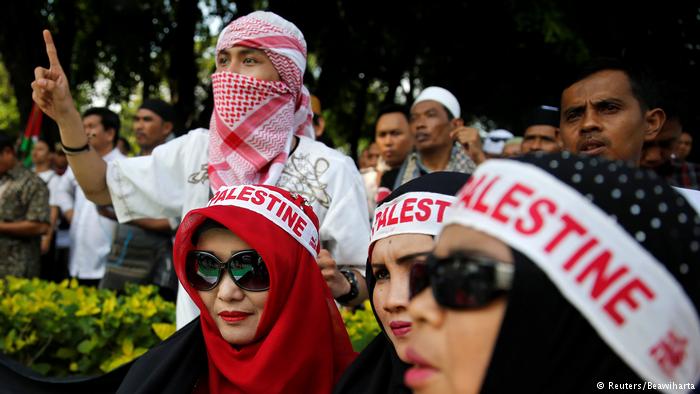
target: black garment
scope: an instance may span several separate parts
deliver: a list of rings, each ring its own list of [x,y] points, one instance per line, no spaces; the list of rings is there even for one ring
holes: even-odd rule
[[[59,283],[65,277],[62,277],[63,271],[56,261],[56,233],[54,232],[51,237],[50,246],[48,252],[40,256],[40,271],[39,278],[45,280]]]
[[[400,166],[383,173],[380,180],[379,187],[380,190],[386,190],[388,194],[394,189],[396,181],[398,177],[401,168]],[[383,203],[384,199],[380,200],[382,201],[377,201],[377,203]]]
[[[398,189],[396,184],[399,176],[403,167],[402,165],[398,167],[390,170],[382,174],[380,181],[379,188],[378,199],[377,203],[381,204],[387,201],[388,197],[381,198],[381,191],[386,191],[383,193],[393,193],[394,189]],[[419,166],[418,170],[421,178],[429,173]]]
[[[577,191],[612,218],[632,237],[637,239],[641,246],[654,256],[674,277],[681,285],[695,306],[696,310],[700,313],[700,249],[700,215],[684,197],[653,171],[632,167],[622,161],[610,161],[595,157],[577,156],[567,152],[548,154],[539,152],[519,157],[514,160],[532,164],[548,172],[563,183]],[[643,240],[639,238],[640,233],[644,235]],[[659,218],[657,224],[652,218]]]
[[[564,296],[544,272],[532,261],[517,250],[518,245],[510,245],[514,257],[515,273],[499,335],[480,392],[489,393],[533,392],[538,393],[584,393],[599,392],[597,384],[602,381],[607,391],[608,382],[638,384],[645,382],[607,344],[584,316]],[[655,257],[681,286],[697,310],[700,303],[700,252],[697,245],[700,237],[700,218],[687,201],[652,171],[633,168],[620,161],[612,162],[598,158],[580,157],[565,153],[546,155],[539,153],[515,159],[532,164],[546,171],[584,196],[613,219],[626,232],[637,239],[640,245]]]
[[[502,324],[480,392],[484,394],[531,392],[536,393],[590,393],[598,391],[596,384],[601,381],[607,386],[607,382],[640,383],[644,381],[614,353],[577,309],[565,299],[544,272],[531,261],[515,249],[511,249],[514,257],[515,271],[513,286],[508,295],[508,302]]]
[[[67,246],[60,246],[56,245],[54,256],[53,269],[55,276],[52,280],[58,283],[65,279],[71,278],[70,277],[68,266],[69,266],[70,248]],[[60,231],[64,231],[67,232],[70,228],[70,224],[63,214],[59,209],[58,226],[54,234],[54,245]]]
[[[345,371],[336,385],[333,394],[378,394],[382,393],[407,394],[412,393],[403,383],[403,375],[410,366],[400,360],[391,341],[387,335],[376,312],[373,301],[373,293],[376,282],[369,260],[366,265],[366,280],[370,302],[376,319],[382,331],[372,340]]]
[[[333,392],[337,394],[343,393],[354,394],[386,393],[407,394],[412,392],[403,384],[403,375],[409,366],[399,359],[392,344],[386,334],[383,332],[378,335],[367,346],[347,369],[337,384]]]
[[[404,194],[411,192],[429,192],[443,194],[451,196],[455,196],[460,189],[469,179],[470,175],[465,173],[445,171],[438,171],[436,172],[422,174],[421,177],[416,178],[400,186],[391,192],[378,206],[390,202]]]
[[[83,279],[77,278],[79,285],[83,286],[96,287],[100,284],[100,279]]]
[[[170,337],[144,354],[133,362],[117,392],[126,394],[149,393],[173,394],[178,393],[192,393],[201,376],[206,384],[208,359],[199,317],[176,332]]]
[[[348,393],[368,394],[391,393],[401,394],[411,392],[403,383],[403,376],[409,365],[400,360],[392,343],[380,323],[381,332],[360,354],[344,373],[334,390],[335,394]],[[455,195],[468,179],[470,175],[454,172],[434,172],[408,182],[398,188],[385,198],[380,205],[391,201],[406,193],[423,191],[451,195]],[[368,259],[366,266],[366,280],[368,288],[369,298],[376,320],[380,322],[373,303],[373,292],[377,282]]]
[[[0,354],[0,393],[15,394],[19,393],[36,394],[52,393],[57,394],[64,393],[68,394],[79,393],[114,393],[129,369],[132,363],[124,365],[106,374],[93,377],[68,377],[62,378],[46,377],[17,362],[4,355]]]

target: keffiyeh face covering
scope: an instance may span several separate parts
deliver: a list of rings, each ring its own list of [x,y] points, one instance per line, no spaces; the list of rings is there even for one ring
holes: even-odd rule
[[[266,81],[225,71],[212,74],[214,107],[210,124],[209,159],[208,171],[212,192],[225,185],[250,184],[256,183],[275,184],[280,176],[290,152],[293,135],[313,136],[308,92],[302,83],[306,59],[306,44],[302,34],[294,25],[274,14],[267,12],[256,12],[233,21],[221,34],[216,48],[217,52],[237,45],[264,51],[279,74],[281,81]]]

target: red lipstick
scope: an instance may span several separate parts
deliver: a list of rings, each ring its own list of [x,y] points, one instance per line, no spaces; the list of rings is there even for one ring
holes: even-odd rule
[[[233,323],[241,321],[253,314],[239,311],[223,311],[218,314],[221,318],[223,320],[228,323]]]

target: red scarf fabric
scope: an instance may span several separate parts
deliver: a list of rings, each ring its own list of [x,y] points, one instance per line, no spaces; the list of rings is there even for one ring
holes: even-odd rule
[[[176,271],[182,284],[201,312],[201,324],[208,355],[208,381],[201,383],[214,393],[329,393],[345,369],[355,357],[345,327],[329,290],[311,253],[279,225],[274,223],[261,213],[237,206],[213,205],[189,212],[178,229],[174,251]],[[198,293],[187,281],[185,273],[186,254],[195,247],[191,241],[194,232],[207,217],[217,221],[246,242],[259,253],[265,262],[270,275],[270,290],[256,334],[258,341],[236,349],[225,341]],[[311,208],[300,197],[294,198],[284,190],[269,186],[253,186],[258,190],[271,190],[283,195],[286,203],[292,202],[303,209],[311,224],[318,228],[318,221]]]
[[[303,85],[303,75],[306,63],[306,45],[303,35],[293,24],[270,12],[255,12],[234,21],[221,32],[215,52],[238,45],[263,50],[269,58],[280,76],[281,81],[265,81],[228,72],[220,72],[212,75],[214,99],[214,109],[210,123],[209,161],[208,171],[212,191],[226,185],[255,184],[275,184],[280,177],[289,154],[293,135],[303,135],[313,138],[312,115],[308,90]]]

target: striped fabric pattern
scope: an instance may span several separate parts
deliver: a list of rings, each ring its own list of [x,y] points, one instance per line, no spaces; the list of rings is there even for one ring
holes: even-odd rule
[[[280,177],[289,154],[293,135],[314,136],[309,92],[303,85],[303,75],[306,63],[306,44],[302,34],[293,24],[272,13],[266,12],[255,12],[236,20],[227,26],[221,34],[215,52],[238,45],[263,50],[269,58],[280,76],[281,81],[267,81],[229,72],[218,72],[212,75],[214,98],[214,109],[210,123],[209,165],[208,170],[211,189],[215,191],[222,186],[245,184],[275,184]]]

